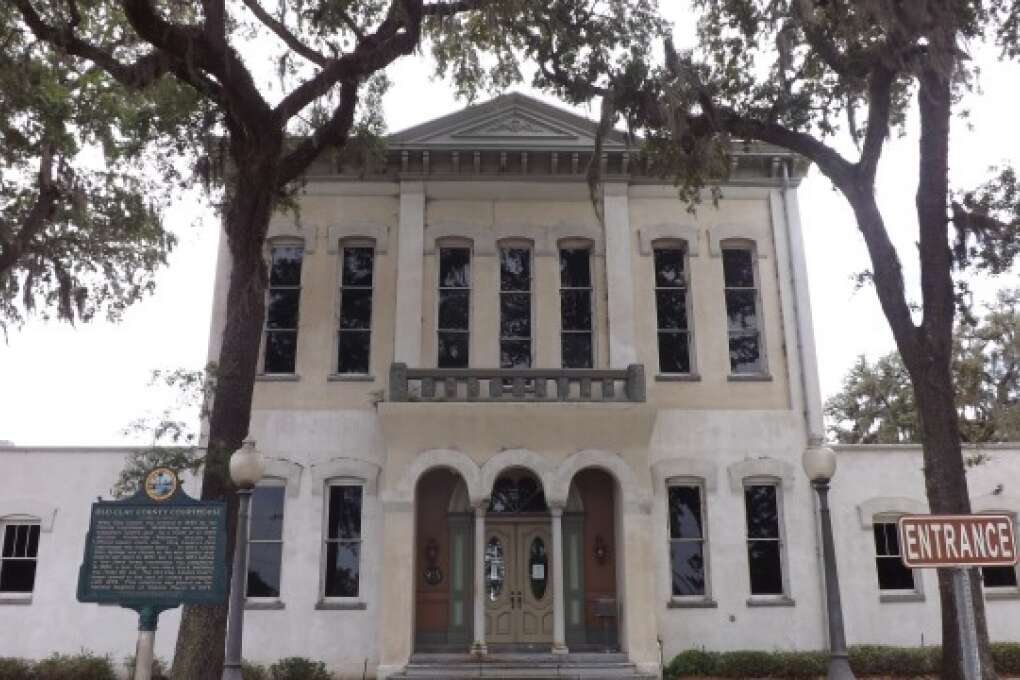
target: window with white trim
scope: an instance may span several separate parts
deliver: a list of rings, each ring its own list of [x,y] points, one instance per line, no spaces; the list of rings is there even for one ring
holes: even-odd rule
[[[337,374],[368,374],[370,370],[373,280],[374,276],[374,247],[366,245],[352,245],[342,248],[342,259],[338,317]]]
[[[906,593],[919,592],[916,572],[903,564],[901,554],[897,522],[891,518],[880,519],[873,522],[873,529],[875,548],[876,571],[880,591],[891,593]]]
[[[654,250],[656,316],[659,357],[659,371],[664,374],[686,374],[691,372],[689,315],[688,298],[687,257],[686,246],[681,245],[657,245]]]
[[[246,598],[279,598],[281,594],[281,580],[285,487],[281,481],[267,480],[255,487],[252,495],[249,519],[248,564]]]
[[[560,249],[561,311],[561,364],[563,368],[592,368],[594,355],[593,330],[593,306],[591,264],[591,249],[586,247],[567,247]]]
[[[302,266],[304,247],[299,243],[273,245],[270,250],[269,288],[267,294],[267,301],[264,346],[263,371],[267,374],[291,374],[295,373]]]
[[[471,249],[465,247],[440,247],[439,252],[439,262],[437,344],[438,351],[437,364],[438,368],[467,368],[470,364]]]
[[[0,594],[29,594],[34,590],[41,526],[39,522],[28,520],[23,521],[12,520],[0,523],[2,531],[2,551],[0,551]]]
[[[760,374],[764,372],[762,353],[760,304],[754,253],[752,246],[730,245],[722,249],[725,289],[725,301],[727,317],[728,343],[731,374]]]
[[[500,367],[505,369],[522,368],[530,368],[532,363],[532,281],[531,250],[526,247],[502,247],[499,252],[500,262]]]
[[[750,588],[751,595],[784,595],[782,523],[780,513],[779,487],[776,483],[748,482],[744,487],[746,522],[746,534]]]
[[[361,530],[364,487],[360,484],[337,482],[328,486],[324,556],[324,597],[329,598],[358,598],[360,590],[360,571],[362,536]]]
[[[706,596],[707,591],[707,554],[705,542],[705,511],[703,486],[693,483],[675,482],[667,487],[671,585],[671,592],[674,597]]]
[[[1002,592],[1017,591],[1020,586],[1017,572],[1020,565],[1007,566],[983,567],[981,569],[983,587],[992,592]],[[1017,523],[1017,519],[1015,513],[1008,511],[1002,511],[1002,514],[1007,514],[1013,517],[1015,526]]]

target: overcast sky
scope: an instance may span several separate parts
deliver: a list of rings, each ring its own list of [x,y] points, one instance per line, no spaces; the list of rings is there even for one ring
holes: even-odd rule
[[[199,368],[205,365],[218,224],[193,198],[180,200],[167,215],[167,223],[181,239],[168,267],[160,273],[156,295],[130,309],[120,324],[95,323],[74,328],[58,323],[32,323],[10,335],[7,345],[0,344],[0,438],[21,445],[105,445],[139,443],[139,436],[122,432],[130,421],[169,406],[172,394],[146,386],[152,369]],[[801,220],[804,226],[822,393],[826,398],[839,390],[842,377],[858,353],[874,357],[893,349],[891,336],[872,289],[854,293],[850,276],[869,267],[865,248],[845,201],[814,168],[800,188]],[[960,122],[953,127],[952,177],[959,187],[979,184],[989,165],[1020,160],[1020,135],[1015,134],[1017,67],[998,65],[992,53],[976,53],[974,58],[981,65],[983,93],[970,98],[972,130]],[[915,194],[917,157],[916,134],[889,143],[878,175],[878,198],[902,259],[909,286],[917,281]],[[394,131],[449,113],[462,106],[445,83],[429,81],[430,65],[421,57],[409,57],[389,70],[394,85],[385,102],[388,126]],[[976,281],[978,291],[987,296],[1000,286],[1019,284],[1014,278]],[[685,42],[690,31],[680,28],[680,42]],[[678,10],[663,10],[679,21]]]

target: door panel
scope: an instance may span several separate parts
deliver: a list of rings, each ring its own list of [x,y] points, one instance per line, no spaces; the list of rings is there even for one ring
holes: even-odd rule
[[[521,614],[521,624],[518,641],[529,643],[551,642],[553,633],[553,592],[551,574],[551,534],[548,522],[540,524],[517,524],[517,565],[519,610]]]
[[[511,643],[515,641],[516,623],[516,611],[514,607],[514,594],[516,590],[514,582],[516,555],[516,537],[513,525],[492,525],[486,527],[485,561],[485,615],[486,641],[494,643]]]

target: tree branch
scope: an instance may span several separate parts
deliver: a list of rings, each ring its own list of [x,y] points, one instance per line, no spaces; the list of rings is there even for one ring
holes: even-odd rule
[[[350,81],[343,84],[338,105],[330,119],[283,158],[280,164],[280,183],[285,185],[295,180],[322,151],[332,146],[339,146],[346,140],[353,125],[358,99],[358,82]]]
[[[422,11],[423,16],[444,17],[451,16],[465,12],[480,9],[493,2],[490,0],[458,0],[451,2],[436,2],[425,4]]]
[[[0,250],[0,280],[4,280],[29,247],[35,236],[43,231],[52,218],[56,209],[56,202],[62,193],[53,180],[53,169],[54,155],[52,145],[44,141],[41,151],[38,175],[38,193],[32,208],[17,229],[15,237]]]
[[[326,66],[329,60],[326,56],[321,54],[303,43],[281,22],[276,19],[263,8],[258,0],[242,0],[259,21],[274,33],[291,49],[309,61],[320,66]]]
[[[879,63],[874,66],[868,84],[869,111],[867,128],[862,152],[858,166],[864,179],[873,184],[876,175],[878,162],[882,152],[883,145],[889,134],[892,86],[895,80],[895,73],[884,65]]]

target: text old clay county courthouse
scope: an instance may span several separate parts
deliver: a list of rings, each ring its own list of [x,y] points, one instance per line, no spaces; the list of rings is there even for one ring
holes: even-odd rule
[[[825,613],[815,497],[799,461],[823,429],[797,188],[808,167],[789,152],[756,144],[739,147],[717,208],[708,200],[692,214],[672,186],[614,132],[601,150],[601,220],[595,211],[585,173],[595,149],[593,121],[514,93],[395,134],[388,139],[385,167],[366,173],[323,159],[307,176],[296,211],[273,220],[266,249],[271,285],[249,436],[268,459],[268,477],[253,494],[244,657],[266,663],[291,655],[320,659],[345,678],[408,676],[437,654],[500,654],[509,659],[602,658],[623,677],[656,677],[662,661],[685,649],[824,649]],[[36,657],[86,648],[121,659],[132,651],[136,615],[120,608],[76,603],[74,593],[91,502],[110,489],[127,449],[0,447],[0,656]],[[832,503],[849,642],[925,645],[939,642],[936,575],[902,567],[893,523],[898,514],[927,511],[918,447],[840,446]],[[968,472],[975,511],[1020,512],[1020,454],[1013,445],[988,446],[989,462]],[[1020,639],[1020,595],[1015,568],[985,569],[988,626],[994,640]],[[217,357],[230,257],[221,246],[209,357]],[[179,611],[162,616],[156,650],[171,656]]]

